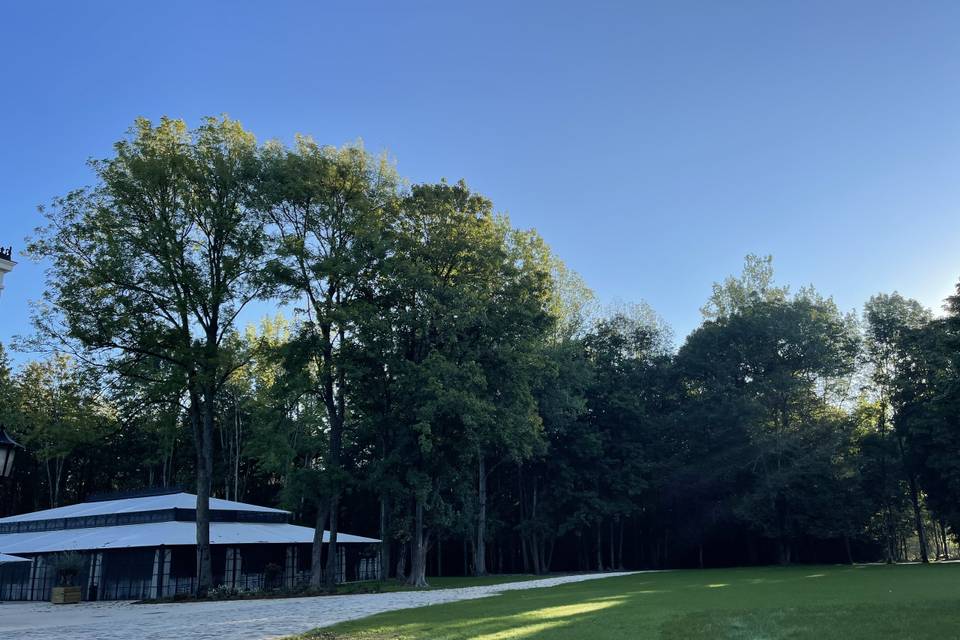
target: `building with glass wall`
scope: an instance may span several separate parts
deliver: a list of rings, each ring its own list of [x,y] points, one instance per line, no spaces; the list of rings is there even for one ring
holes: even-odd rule
[[[163,598],[194,591],[196,577],[196,496],[177,491],[93,501],[0,519],[0,552],[17,560],[0,563],[0,600],[47,600],[57,579],[55,566],[62,553],[75,552],[83,561],[78,581],[85,600]],[[293,588],[307,583],[310,574],[314,529],[289,523],[289,511],[211,498],[210,542],[213,567],[213,584],[240,590],[260,590],[266,588]],[[377,579],[379,575],[379,540],[348,534],[338,533],[338,577],[340,582]]]

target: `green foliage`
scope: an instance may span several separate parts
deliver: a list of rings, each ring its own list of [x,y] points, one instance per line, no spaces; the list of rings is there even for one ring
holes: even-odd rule
[[[769,255],[761,257],[750,253],[745,259],[743,271],[739,277],[729,276],[721,283],[714,283],[711,296],[706,304],[700,309],[705,320],[718,320],[732,315],[744,310],[758,302],[778,303],[787,299],[789,292],[788,286],[774,286],[773,257]]]
[[[236,316],[252,300],[267,296],[274,284],[262,277],[267,240],[254,196],[260,173],[260,159],[255,139],[238,122],[225,118],[207,118],[191,132],[182,121],[164,118],[156,125],[143,118],[137,120],[128,138],[115,143],[113,157],[90,162],[98,180],[94,187],[72,192],[44,212],[48,222],[29,244],[30,255],[51,262],[43,306],[35,320],[39,341],[83,353],[109,376],[136,379],[150,386],[177,389],[186,396],[198,462],[196,467],[201,558],[197,583],[202,596],[211,583],[206,514],[213,473],[213,434],[220,392],[238,366],[240,358],[231,340]]]
[[[905,326],[895,341],[898,362],[893,381],[893,400],[899,408],[895,418],[896,432],[902,440],[907,466],[917,474],[932,509],[955,533],[960,530],[960,481],[960,431],[958,419],[960,415],[960,284],[958,294],[947,299],[945,318]]]
[[[26,446],[15,494],[19,509],[52,505],[100,490],[176,484],[194,477],[199,492],[286,506],[297,520],[336,532],[342,523],[385,538],[384,566],[423,586],[430,551],[463,547],[469,570],[481,574],[494,563],[537,574],[556,568],[576,569],[826,558],[907,559],[914,537],[931,527],[939,542],[960,525],[956,418],[960,413],[960,292],[942,320],[899,294],[873,296],[860,321],[809,286],[794,293],[775,282],[771,257],[746,256],[743,272],[715,284],[701,323],[677,351],[669,326],[645,303],[599,309],[586,283],[559,260],[536,232],[520,230],[463,181],[406,185],[385,157],[374,157],[358,144],[335,148],[299,136],[293,146],[258,142],[238,123],[225,117],[205,119],[195,130],[178,120],[139,121],[108,159],[94,161],[95,184],[55,200],[29,249],[50,264],[48,288],[37,310],[35,345],[71,354],[13,369],[0,349],[0,418]],[[236,317],[255,299],[270,300],[285,312],[241,331]]]

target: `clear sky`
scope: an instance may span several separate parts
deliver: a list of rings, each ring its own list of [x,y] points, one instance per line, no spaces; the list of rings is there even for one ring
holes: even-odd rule
[[[46,2],[7,0],[0,7],[0,244],[23,248],[23,239],[39,221],[35,206],[91,180],[85,159],[105,156],[136,116],[177,116],[195,125],[202,115],[228,113],[263,138],[290,140],[298,131],[335,145],[362,138],[372,151],[388,150],[412,181],[464,178],[522,227],[536,227],[569,266],[580,272],[603,301],[648,301],[683,336],[695,327],[712,282],[738,270],[746,253],[773,253],[779,280],[797,286],[812,283],[847,309],[858,308],[873,292],[898,290],[936,308],[960,273],[960,2],[745,2],[382,2]],[[41,293],[43,267],[21,258],[0,299],[0,342],[29,331],[29,301]]]

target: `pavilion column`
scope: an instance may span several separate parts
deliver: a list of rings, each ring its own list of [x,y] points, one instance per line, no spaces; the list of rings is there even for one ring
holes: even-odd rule
[[[47,589],[48,583],[47,579],[50,568],[44,555],[39,555],[34,557],[31,568],[30,579],[30,600],[46,600],[50,597]]]
[[[101,590],[102,563],[103,552],[96,552],[91,554],[87,587],[87,600],[100,600],[102,595]]]
[[[235,583],[234,576],[234,548],[228,547],[225,551],[225,562],[224,585],[233,589]]]
[[[242,559],[240,549],[235,547],[227,547],[226,553],[224,584],[231,588],[235,588],[242,575]]]
[[[172,551],[168,549],[161,547],[155,550],[152,578],[152,582],[150,592],[152,598],[163,598],[169,586],[170,578],[170,570]]]
[[[40,599],[37,594],[39,587],[40,577],[43,573],[42,556],[34,556],[31,563],[29,582],[29,594],[28,599],[32,601]]]
[[[162,576],[163,580],[162,582],[161,597],[165,597],[170,591],[170,579],[172,560],[172,550],[168,548],[164,550],[164,564]]]
[[[287,588],[293,588],[296,583],[296,577],[298,564],[299,548],[295,545],[287,545],[286,550],[285,568],[284,577],[284,582]]]

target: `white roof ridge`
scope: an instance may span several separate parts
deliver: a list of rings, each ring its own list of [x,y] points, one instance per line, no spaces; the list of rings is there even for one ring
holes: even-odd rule
[[[171,546],[192,546],[196,544],[195,524],[191,522],[167,521],[163,522],[40,532],[31,532],[0,534],[0,553],[14,554],[21,553],[27,554],[90,550]],[[213,522],[211,526],[211,545],[263,544],[312,544],[315,529],[286,523],[231,523]],[[367,544],[381,542],[377,539],[340,532],[337,541],[346,544]],[[323,541],[329,541],[329,533],[324,530]]]
[[[195,509],[196,495],[181,491],[172,493],[131,497],[122,497],[114,499],[83,502],[24,514],[0,518],[0,524],[8,523],[46,520],[150,511],[157,511],[171,509]],[[211,497],[210,502],[210,510],[227,510],[274,513],[291,513],[286,510]]]

